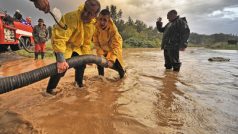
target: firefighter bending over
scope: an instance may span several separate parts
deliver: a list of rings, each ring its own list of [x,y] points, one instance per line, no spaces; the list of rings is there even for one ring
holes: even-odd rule
[[[116,25],[114,24],[112,19],[111,19],[109,10],[105,9],[101,11],[97,20],[96,29],[96,31],[94,35],[93,40],[96,50],[98,56],[105,56],[108,61],[108,66],[118,71],[120,78],[123,78],[125,74],[123,67],[124,64],[122,58],[122,38],[117,29]],[[104,68],[98,65],[98,74],[104,76]]]
[[[86,0],[84,5],[81,5],[78,9],[78,10],[73,11],[66,14],[60,19],[62,23],[67,25],[68,26],[67,30],[61,29],[58,25],[54,25],[52,32],[52,47],[54,51],[56,56],[58,73],[57,75],[51,76],[47,87],[47,93],[54,94],[58,92],[54,90],[59,82],[61,77],[64,76],[65,71],[67,70],[69,66],[65,59],[80,55],[91,54],[92,54],[91,46],[93,33],[94,33],[95,25],[96,20],[95,19],[100,11],[100,4],[98,0]],[[75,67],[75,85],[78,87],[83,87],[83,79],[84,71],[86,67],[86,65],[80,65],[82,66]]]

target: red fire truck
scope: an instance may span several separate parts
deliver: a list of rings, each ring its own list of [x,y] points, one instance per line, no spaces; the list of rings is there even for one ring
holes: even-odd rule
[[[10,16],[4,12],[1,12],[0,10],[0,51],[6,51],[10,45],[10,48],[14,51],[21,49],[24,47],[23,45],[19,40],[23,41],[25,45],[25,47],[29,47],[32,46],[33,42],[34,42],[32,33],[33,31],[32,25],[17,21]]]

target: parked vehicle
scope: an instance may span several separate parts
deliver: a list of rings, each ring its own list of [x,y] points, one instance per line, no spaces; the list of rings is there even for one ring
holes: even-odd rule
[[[32,32],[33,32],[33,28],[30,23],[29,23],[25,20],[22,19],[21,21],[13,19],[13,17],[2,11],[0,11],[0,51],[6,51],[8,48],[9,47],[14,51],[22,49],[24,47],[23,44],[19,41],[20,39],[23,43],[24,42],[26,48],[29,48],[33,43],[34,42]]]

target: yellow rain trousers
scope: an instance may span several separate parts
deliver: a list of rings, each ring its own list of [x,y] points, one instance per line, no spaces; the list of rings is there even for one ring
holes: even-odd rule
[[[117,59],[124,68],[124,64],[122,56],[122,38],[117,29],[116,25],[114,24],[112,19],[111,18],[106,29],[104,29],[104,30],[100,28],[99,24],[96,24],[96,29],[93,38],[94,47],[96,48],[97,55],[102,56],[106,54],[107,54],[107,60],[109,60],[115,62],[116,60]]]
[[[61,18],[61,22],[60,23],[66,24],[68,28],[65,30],[61,29],[58,25],[54,25],[52,32],[52,46],[54,51],[56,52],[60,52],[64,54],[65,59],[70,58],[73,52],[75,52],[79,54],[80,55],[88,54],[92,54],[92,50],[91,47],[93,34],[95,30],[95,26],[96,20],[94,19],[89,23],[84,24],[80,17],[83,10],[84,5],[81,5],[78,9],[78,10],[70,12],[66,14]]]

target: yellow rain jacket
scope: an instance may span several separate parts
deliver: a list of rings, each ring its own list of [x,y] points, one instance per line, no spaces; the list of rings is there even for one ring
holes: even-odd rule
[[[94,19],[89,23],[84,24],[80,17],[83,10],[84,5],[81,5],[78,9],[78,10],[70,12],[64,15],[61,19],[62,23],[67,25],[67,30],[65,30],[61,29],[58,25],[54,25],[52,32],[52,46],[54,51],[56,52],[60,52],[64,54],[65,59],[70,58],[73,52],[75,52],[79,54],[79,55],[88,54],[92,54],[92,51],[91,46],[93,34],[95,30],[95,27],[96,19]]]
[[[122,38],[117,29],[116,25],[114,24],[112,19],[111,18],[106,29],[102,30],[97,22],[96,27],[96,29],[93,38],[93,42],[96,49],[97,55],[102,56],[106,54],[107,55],[106,59],[115,62],[116,60],[117,59],[124,68],[124,63],[122,57],[122,42],[123,42]]]

